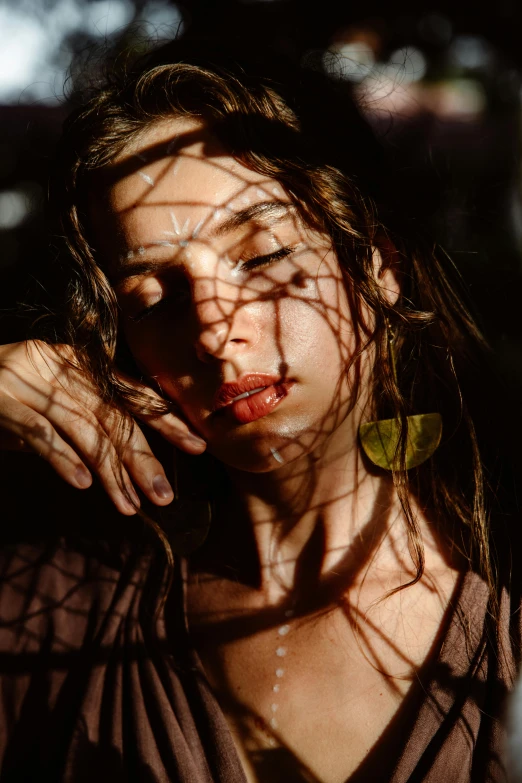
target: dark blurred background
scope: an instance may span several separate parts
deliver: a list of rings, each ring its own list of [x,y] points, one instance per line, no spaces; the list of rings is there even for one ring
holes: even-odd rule
[[[453,258],[468,284],[482,325],[507,376],[522,381],[522,333],[520,299],[522,275],[522,219],[520,153],[520,120],[522,49],[520,45],[522,6],[518,0],[496,0],[495,5],[435,0],[429,4],[402,1],[362,3],[288,0],[188,0],[183,4],[163,0],[0,0],[0,280],[0,337],[5,341],[23,338],[27,320],[20,303],[32,304],[45,282],[43,271],[51,253],[42,212],[52,150],[74,89],[74,76],[100,49],[134,47],[139,50],[177,34],[198,31],[228,38],[232,36],[282,49],[299,57],[320,56],[328,68],[352,83],[368,118],[391,151],[398,176],[424,195],[419,214]]]

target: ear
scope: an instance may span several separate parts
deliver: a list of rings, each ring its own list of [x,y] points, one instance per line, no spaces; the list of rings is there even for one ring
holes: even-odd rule
[[[388,302],[391,307],[395,304],[401,292],[399,280],[399,254],[392,242],[386,237],[379,237],[378,247],[374,246],[372,250],[374,277],[379,286],[384,297]]]

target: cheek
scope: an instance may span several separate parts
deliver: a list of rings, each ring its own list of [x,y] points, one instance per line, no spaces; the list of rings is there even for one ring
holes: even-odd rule
[[[296,294],[284,298],[275,304],[275,313],[276,335],[282,347],[287,353],[293,347],[296,353],[293,360],[308,361],[313,359],[314,364],[327,370],[328,374],[337,373],[348,366],[356,347],[356,343],[351,315],[347,297],[343,282],[332,274],[325,274],[308,278],[305,287]]]
[[[177,375],[187,371],[187,352],[184,338],[166,320],[164,322],[145,324],[138,326],[133,325],[124,330],[128,346],[140,370],[149,378],[158,379],[168,369],[172,374]]]
[[[154,375],[154,369],[158,363],[160,353],[157,340],[147,333],[151,330],[131,326],[125,329],[124,332],[127,343],[136,363],[141,371],[148,375]]]
[[[203,364],[198,360],[187,330],[176,325],[166,316],[154,322],[140,325],[138,329],[133,325],[125,331],[128,346],[138,366],[143,374],[162,395],[178,405],[181,413],[197,427],[200,423],[200,419],[207,407],[204,397],[209,397],[208,380],[205,376]]]

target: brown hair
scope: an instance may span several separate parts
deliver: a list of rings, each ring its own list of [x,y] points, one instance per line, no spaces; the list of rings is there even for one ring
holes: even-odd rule
[[[292,198],[306,223],[330,236],[344,274],[358,340],[358,357],[372,344],[375,355],[371,413],[374,418],[399,417],[402,423],[401,469],[394,471],[394,482],[405,513],[416,580],[422,576],[424,557],[419,529],[409,500],[411,492],[454,549],[483,575],[495,596],[495,573],[484,487],[484,474],[471,412],[470,379],[486,346],[467,308],[465,290],[451,261],[439,248],[416,236],[401,211],[396,186],[382,151],[344,87],[316,70],[299,68],[265,57],[259,62],[204,45],[176,42],[146,56],[134,66],[112,71],[101,88],[69,118],[64,128],[51,195],[58,216],[68,288],[61,320],[61,338],[76,348],[80,367],[95,383],[103,400],[128,411],[150,408],[150,403],[115,377],[118,343],[118,309],[114,293],[92,246],[87,206],[88,196],[101,172],[110,174],[115,157],[153,123],[174,115],[202,118],[236,158],[259,173],[277,179]],[[435,411],[441,412],[445,426],[442,444],[430,461],[408,472],[404,468],[407,415]],[[398,251],[392,255],[401,281],[401,298],[391,307],[373,276],[372,247],[382,247],[384,257],[390,245]],[[398,384],[392,374],[387,337],[387,322],[397,335]],[[373,313],[372,328],[368,329],[361,314],[363,305]],[[153,406],[156,412],[168,411],[169,403]]]

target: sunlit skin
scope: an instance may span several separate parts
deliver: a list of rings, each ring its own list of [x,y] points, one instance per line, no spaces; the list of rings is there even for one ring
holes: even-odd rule
[[[152,185],[133,174],[112,189],[112,207],[119,215],[124,246],[121,273],[129,275],[138,264],[160,262],[154,271],[121,280],[117,290],[125,318],[126,335],[136,358],[149,377],[153,377],[166,395],[175,400],[195,430],[203,436],[213,454],[228,465],[259,473],[279,467],[271,452],[276,449],[286,464],[321,446],[340,426],[339,439],[353,447],[354,436],[346,416],[350,400],[350,383],[346,367],[353,351],[353,337],[347,300],[338,265],[327,239],[304,229],[286,195],[275,183],[245,168],[223,154],[208,160],[201,156],[202,141],[185,147],[172,162],[159,161],[145,168]],[[241,427],[226,416],[212,413],[214,394],[221,383],[235,381],[252,372],[285,377],[293,384],[287,398],[271,415]],[[261,214],[237,228],[218,233],[230,215],[259,204],[273,205],[272,214]],[[256,258],[283,250],[289,255],[261,266],[249,266]],[[141,312],[161,300],[163,305],[146,315]]]
[[[420,509],[416,509],[426,548],[426,576],[421,583],[387,600],[365,621],[371,605],[414,574],[400,509],[389,477],[366,469],[357,444],[357,429],[367,409],[372,353],[367,351],[359,362],[360,384],[354,384],[356,341],[343,277],[329,238],[304,226],[290,197],[278,183],[244,166],[224,151],[204,127],[183,118],[155,124],[121,155],[118,162],[139,161],[92,207],[96,237],[118,296],[126,338],[142,373],[176,404],[181,415],[206,442],[209,452],[226,466],[235,489],[228,507],[220,509],[215,560],[239,554],[242,575],[226,579],[208,562],[189,584],[189,613],[202,660],[238,739],[238,747],[250,781],[289,779],[274,771],[262,778],[254,754],[270,745],[266,734],[244,717],[246,713],[268,718],[273,700],[273,636],[289,605],[300,607],[290,635],[292,653],[276,736],[295,762],[316,776],[297,780],[345,781],[395,714],[418,667],[432,646],[457,575],[446,562]],[[243,424],[225,408],[215,411],[215,394],[222,384],[240,381],[251,373],[273,377],[285,384],[285,393],[267,414]],[[392,304],[400,293],[395,276],[375,250],[375,277]],[[251,620],[232,641],[219,638],[220,623],[233,619],[273,615],[255,632]],[[306,607],[307,587],[317,585],[315,606]],[[236,552],[247,531],[253,547]],[[313,703],[315,718],[303,721]],[[364,630],[362,645],[354,624]],[[319,554],[310,559],[311,541]],[[164,146],[162,156],[147,154]]]
[[[348,368],[354,349],[354,335],[342,276],[329,239],[304,227],[280,185],[248,169],[220,150],[200,127],[178,120],[157,126],[126,156],[146,161],[147,149],[176,140],[174,155],[162,157],[119,181],[110,191],[109,204],[115,222],[98,230],[121,304],[126,335],[132,351],[142,369],[180,409],[193,428],[207,441],[209,450],[232,469],[240,470],[241,489],[251,488],[244,498],[254,519],[274,519],[284,525],[285,516],[295,516],[295,501],[303,475],[308,475],[313,460],[315,494],[308,505],[328,508],[335,519],[347,502],[354,533],[366,520],[381,480],[364,471],[357,446],[357,430],[364,401],[364,389],[355,400]],[[270,415],[241,426],[225,414],[212,412],[215,393],[222,382],[234,382],[250,372],[286,376],[292,385],[287,396]],[[230,216],[256,204],[272,204],[275,209],[223,234],[219,230]],[[253,259],[288,248],[290,255],[267,265],[248,267]],[[396,298],[397,286],[389,272],[380,279],[384,289]],[[347,542],[345,529],[341,542],[334,535],[327,548],[331,552],[342,551]],[[315,523],[313,515],[304,529],[303,545]],[[358,484],[358,509],[353,509],[353,485]],[[202,150],[211,146],[214,154],[209,159]],[[292,524],[291,539],[298,540],[296,525]],[[274,560],[261,552],[262,564]],[[370,370],[363,360],[363,376]],[[274,458],[274,449],[285,465]]]

